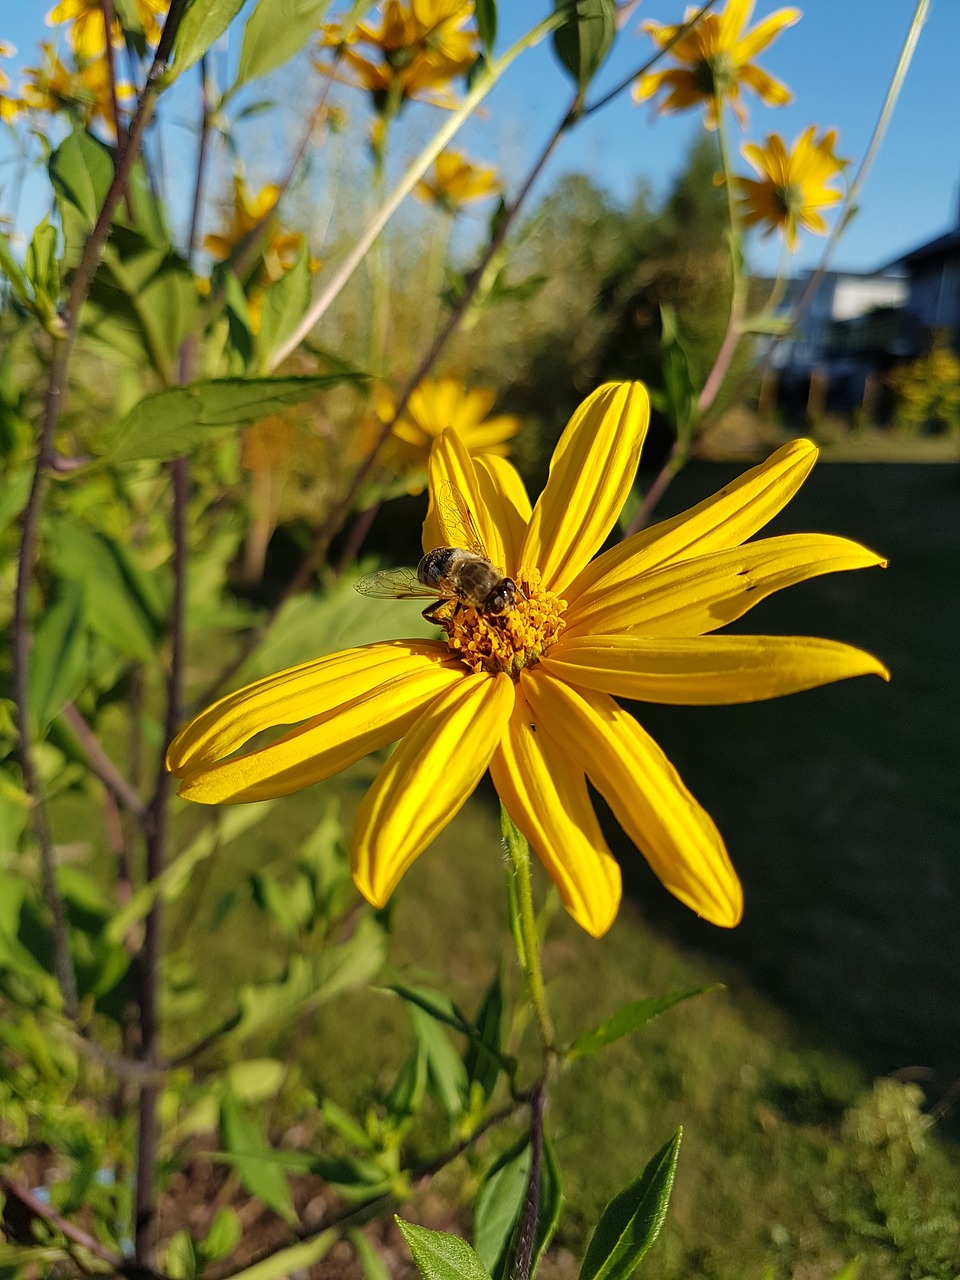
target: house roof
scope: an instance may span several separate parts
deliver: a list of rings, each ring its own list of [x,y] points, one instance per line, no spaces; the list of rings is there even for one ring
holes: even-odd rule
[[[910,266],[941,257],[947,257],[960,252],[960,224],[949,231],[932,240],[925,243],[893,260],[889,266],[906,265]]]

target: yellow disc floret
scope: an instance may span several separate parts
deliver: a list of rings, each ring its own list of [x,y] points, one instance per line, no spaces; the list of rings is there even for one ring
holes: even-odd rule
[[[539,570],[521,571],[516,576],[517,598],[508,612],[498,615],[483,615],[471,606],[453,600],[434,614],[434,620],[446,631],[448,647],[474,672],[505,673],[517,680],[522,669],[532,667],[558,638],[566,625],[562,617],[567,602],[541,587]]]

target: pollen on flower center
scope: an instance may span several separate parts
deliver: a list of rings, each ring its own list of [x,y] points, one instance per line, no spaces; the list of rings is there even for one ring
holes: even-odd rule
[[[522,570],[516,575],[517,597],[509,612],[498,615],[483,615],[471,606],[453,600],[432,616],[446,633],[448,646],[473,672],[505,673],[517,680],[522,669],[534,666],[561,634],[566,624],[563,619],[566,602],[542,587],[539,570]]]

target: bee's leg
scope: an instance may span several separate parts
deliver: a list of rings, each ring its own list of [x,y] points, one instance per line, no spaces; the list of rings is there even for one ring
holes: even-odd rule
[[[439,598],[422,610],[422,617],[429,622],[433,622],[435,613],[443,606],[447,604],[446,598]]]

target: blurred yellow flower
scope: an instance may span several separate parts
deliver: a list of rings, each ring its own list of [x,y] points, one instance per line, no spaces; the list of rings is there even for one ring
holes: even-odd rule
[[[388,0],[380,6],[382,17],[379,26],[359,22],[346,30],[341,22],[324,24],[320,42],[322,47],[340,47],[343,64],[350,70],[355,84],[371,93],[377,112],[394,114],[406,99],[420,98],[441,106],[455,106],[456,99],[445,90],[450,81],[466,73],[476,60],[480,40],[475,30],[463,30],[474,14],[472,0]],[[336,65],[318,62],[316,68],[327,75],[340,76]],[[357,45],[371,52],[358,52]]]
[[[437,156],[431,173],[419,181],[413,194],[422,200],[434,203],[446,212],[454,214],[465,204],[482,199],[499,192],[502,188],[497,178],[497,170],[492,167],[480,167],[473,164],[460,153],[453,151],[444,151]]]
[[[634,99],[644,101],[664,89],[666,96],[658,108],[665,113],[683,110],[704,103],[707,128],[718,128],[723,101],[729,100],[742,126],[747,114],[739,101],[741,84],[752,89],[766,105],[780,106],[790,102],[792,95],[787,87],[754,64],[751,60],[763,50],[786,28],[795,24],[803,14],[792,6],[772,13],[749,32],[743,33],[754,8],[754,0],[729,0],[724,10],[707,14],[669,50],[669,55],[683,66],[649,73],[640,77],[633,89]],[[662,50],[681,27],[648,21],[642,27]],[[696,8],[687,8],[684,21],[688,22],[696,12]]]
[[[0,67],[0,121],[10,123],[16,119],[22,109],[22,105],[19,100],[8,95],[5,91],[9,89],[11,84],[10,80],[6,73]],[[0,40],[0,57],[11,57],[16,55],[16,48],[8,42]]]
[[[47,25],[70,23],[68,39],[79,62],[102,56],[106,49],[106,35],[103,11],[99,0],[61,0],[46,16]],[[147,44],[154,45],[159,41],[161,28],[157,18],[167,13],[170,0],[135,0],[136,16]],[[110,42],[117,47],[124,41],[120,22],[115,21]]]
[[[767,235],[779,228],[791,252],[797,248],[799,226],[819,235],[826,235],[829,228],[818,210],[830,207],[841,201],[843,194],[826,184],[849,164],[835,155],[836,130],[825,131],[818,140],[815,126],[810,126],[796,141],[789,152],[779,134],[769,134],[765,145],[744,144],[740,151],[760,176],[760,180],[736,178],[740,203],[740,215],[744,226],[765,225]]]
[[[520,420],[512,415],[487,416],[497,396],[493,388],[467,388],[459,379],[446,377],[435,380],[426,379],[412,392],[405,410],[393,428],[393,434],[406,448],[406,459],[426,470],[431,449],[444,430],[449,429],[457,434],[468,452],[505,456],[510,452],[507,443],[519,430]],[[382,423],[390,421],[395,411],[395,402],[389,392],[383,391],[375,408]]]
[[[60,61],[49,42],[41,42],[43,61],[41,67],[24,69],[26,79],[22,97],[23,105],[32,110],[54,113],[68,111],[80,117],[87,127],[99,119],[111,134],[114,130],[113,109],[109,71],[105,57],[99,57],[83,63],[71,70]],[[120,83],[116,86],[118,98],[121,102],[133,93],[132,85]]]
[[[203,243],[205,249],[216,261],[224,261],[263,222],[267,222],[261,250],[265,272],[269,280],[277,280],[293,265],[304,243],[303,233],[285,231],[274,222],[273,215],[280,193],[280,188],[273,184],[266,185],[255,195],[250,193],[242,177],[235,175],[232,214],[229,223],[218,232],[205,235]]]
[[[809,441],[795,441],[694,509],[627,539],[593,559],[611,532],[631,489],[649,419],[649,398],[641,384],[609,384],[594,392],[575,413],[558,444],[544,491],[533,508],[517,471],[502,457],[470,456],[456,431],[444,431],[430,456],[430,503],[423,531],[423,549],[464,545],[464,531],[447,498],[453,486],[468,508],[490,561],[514,581],[515,600],[497,614],[451,599],[434,615],[445,638],[380,643],[335,653],[255,682],[212,705],[182,730],[168,750],[167,765],[181,780],[180,795],[201,803],[238,803],[286,795],[327,778],[400,738],[358,810],[349,848],[354,881],[371,904],[385,904],[402,875],[466,801],[488,768],[501,800],[544,864],[574,920],[595,937],[610,928],[622,895],[620,873],[594,815],[587,782],[599,791],[668,890],[710,922],[733,927],[742,915],[742,891],[718,830],[657,746],[614,697],[673,704],[723,704],[768,699],[863,673],[888,674],[878,659],[846,644],[806,637],[707,634],[739,618],[771,592],[823,573],[882,564],[880,557],[843,537],[800,534],[746,542],[786,504],[808,473],[818,452]],[[271,744],[235,754],[262,730],[290,726]]]

